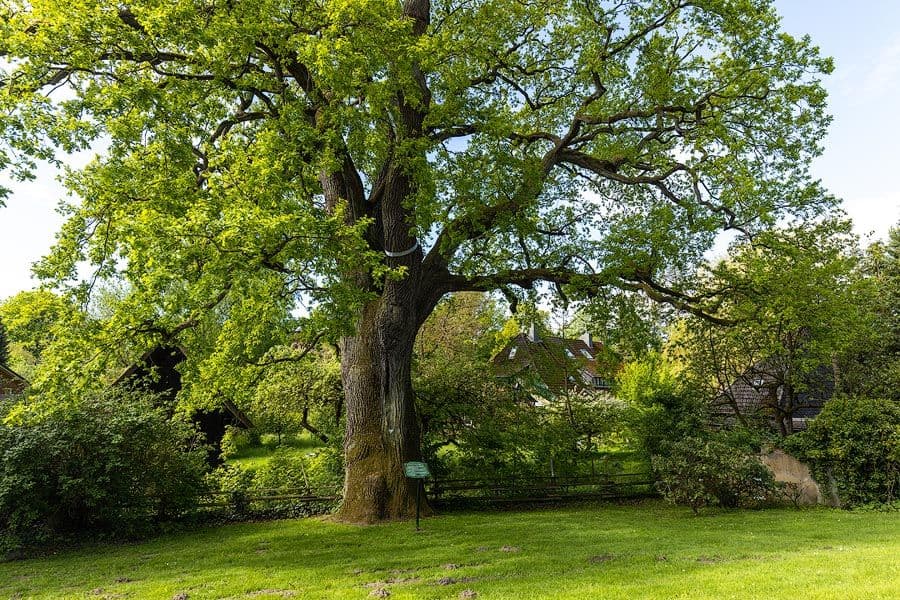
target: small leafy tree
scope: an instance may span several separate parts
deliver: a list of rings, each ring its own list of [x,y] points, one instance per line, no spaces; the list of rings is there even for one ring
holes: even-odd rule
[[[651,352],[639,360],[626,363],[617,376],[615,390],[616,396],[629,403],[634,409],[635,413],[633,429],[641,447],[648,457],[662,453],[669,442],[695,435],[707,429],[708,421],[701,396],[677,370],[676,365],[665,355],[659,352]]]
[[[294,360],[298,353],[292,349],[286,349],[283,353],[275,354],[275,362],[280,358],[285,362],[277,362],[268,368],[254,391],[249,404],[249,413],[254,423],[260,430],[276,434],[280,443],[282,434],[306,431],[325,443],[340,442],[343,399],[340,378],[340,366],[332,351],[324,350],[311,353],[301,358]]]

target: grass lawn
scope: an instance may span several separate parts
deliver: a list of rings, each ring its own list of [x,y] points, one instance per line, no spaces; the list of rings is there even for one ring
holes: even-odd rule
[[[260,445],[244,447],[235,455],[226,460],[227,463],[245,470],[256,471],[267,464],[278,449],[290,456],[303,456],[315,451],[322,446],[322,442],[307,435],[285,434],[279,443],[275,434],[263,434]]]
[[[606,505],[514,512],[454,513],[423,520],[423,531],[415,532],[412,522],[362,528],[315,519],[231,525],[167,535],[142,544],[94,547],[39,559],[0,564],[0,598],[191,598],[366,598],[375,597],[445,599],[476,597],[481,599],[568,598],[730,598],[803,599],[900,598],[900,513],[851,513],[825,509],[711,512],[695,517],[685,510],[653,501],[637,505]]]

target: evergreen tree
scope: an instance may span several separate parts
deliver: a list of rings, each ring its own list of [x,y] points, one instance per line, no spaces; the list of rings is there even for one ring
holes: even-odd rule
[[[5,327],[2,320],[0,320],[0,365],[7,365],[9,361],[9,342]]]

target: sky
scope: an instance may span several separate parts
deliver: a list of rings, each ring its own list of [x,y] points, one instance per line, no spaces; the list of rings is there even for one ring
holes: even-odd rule
[[[823,142],[825,153],[813,163],[813,175],[822,180],[828,190],[843,201],[844,210],[854,219],[856,231],[866,240],[885,238],[890,227],[900,223],[900,191],[893,176],[900,170],[900,3],[896,0],[871,0],[851,2],[844,0],[775,0],[776,7],[783,18],[783,28],[792,35],[809,34],[822,53],[835,59],[836,71],[824,82],[829,94],[829,111],[834,118],[829,134]],[[30,266],[48,251],[63,220],[55,209],[66,193],[52,168],[44,168],[38,172],[36,182],[12,183],[0,173],[0,182],[14,189],[4,208],[0,208],[0,300],[37,285],[30,275]],[[84,165],[92,153],[84,153],[67,161],[73,166]]]

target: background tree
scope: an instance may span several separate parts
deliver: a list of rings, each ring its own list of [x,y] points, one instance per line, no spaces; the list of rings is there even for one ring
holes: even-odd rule
[[[6,332],[6,329],[3,323],[2,319],[0,319],[0,365],[8,365],[9,363],[10,352],[9,347],[9,339]]]
[[[0,316],[3,320],[10,340],[21,345],[25,351],[39,360],[45,349],[57,339],[59,330],[68,323],[77,320],[77,307],[61,296],[45,290],[21,292],[5,300],[0,306]]]
[[[869,303],[874,321],[873,326],[863,335],[857,336],[849,350],[838,362],[845,391],[851,394],[900,401],[900,227],[895,227],[890,230],[887,240],[876,242],[869,247],[863,261],[862,273],[872,287]]]
[[[856,340],[868,337],[872,331],[872,286],[858,271],[859,253],[856,238],[850,234],[850,223],[826,220],[818,224],[773,231],[756,236],[752,243],[733,246],[729,257],[712,267],[710,276],[715,287],[726,287],[733,290],[719,310],[720,315],[735,322],[731,327],[721,327],[702,320],[691,320],[680,329],[679,341],[690,372],[717,402],[728,402],[742,424],[747,425],[746,418],[732,393],[732,383],[739,382],[757,388],[765,397],[765,409],[776,421],[783,436],[793,432],[792,416],[803,405],[801,399],[805,393],[820,397],[835,389],[840,392],[844,386],[839,361]]]
[[[423,325],[417,335],[414,359],[413,382],[423,434],[425,456],[432,460],[442,447],[459,446],[468,429],[481,420],[505,393],[499,390],[493,376],[490,363],[503,323],[503,315],[497,303],[488,294],[465,292],[451,295],[441,301]]]
[[[326,443],[332,442],[334,437],[342,431],[343,397],[340,381],[340,366],[332,351],[322,350],[298,361],[285,361],[269,367],[256,387],[248,408],[251,419],[260,430],[276,434],[280,443],[282,434],[305,431]],[[285,358],[297,353],[293,350],[280,355]]]
[[[346,473],[341,518],[368,522],[411,513],[415,488],[402,475],[401,462],[420,457],[420,435],[410,380],[415,332],[446,293],[501,288],[512,294],[546,280],[573,295],[602,293],[606,288],[630,289],[694,314],[709,311],[711,297],[693,293],[693,269],[721,229],[753,236],[784,216],[807,217],[832,205],[806,172],[827,124],[819,76],[832,70],[809,41],[782,33],[771,2],[648,0],[632,2],[332,0],[306,4],[267,0],[199,4],[189,1],[9,2],[0,9],[0,135],[6,143],[0,162],[26,177],[31,161],[87,146],[102,135],[109,143],[102,156],[67,180],[81,202],[65,207],[69,215],[55,250],[36,271],[59,283],[78,279],[76,265],[87,260],[101,277],[127,279],[130,293],[110,323],[109,340],[126,335],[180,341],[196,363],[184,369],[214,387],[231,364],[259,360],[275,343],[286,344],[298,324],[290,313],[303,301],[319,307],[311,324],[338,331],[347,414]],[[228,338],[203,352],[190,348],[206,323],[215,323]],[[91,291],[90,281],[74,289],[83,296]]]
[[[30,380],[35,391],[52,392],[53,398],[74,400],[83,396],[89,388],[96,392],[106,386],[134,360],[132,341],[126,337],[111,337],[104,329],[104,322],[85,311],[72,296],[66,293],[57,294],[48,290],[24,291],[7,299],[0,306],[0,316],[4,321],[9,339],[13,368]]]

